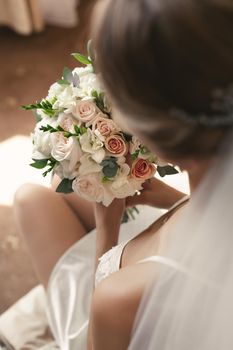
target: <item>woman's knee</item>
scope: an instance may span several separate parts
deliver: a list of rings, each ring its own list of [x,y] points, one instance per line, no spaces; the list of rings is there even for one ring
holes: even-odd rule
[[[26,210],[27,211],[31,208],[32,208],[36,201],[37,202],[43,200],[44,202],[46,195],[47,197],[50,191],[49,189],[40,185],[27,183],[19,187],[15,194],[14,199],[14,209],[15,209],[17,213],[18,211],[22,212]]]

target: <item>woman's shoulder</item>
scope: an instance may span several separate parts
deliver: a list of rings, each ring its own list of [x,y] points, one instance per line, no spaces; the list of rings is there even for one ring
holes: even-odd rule
[[[120,350],[121,346],[117,342],[119,338],[123,339],[127,342],[129,339],[139,304],[143,293],[148,283],[152,280],[155,273],[155,264],[135,264],[123,268],[104,279],[97,287],[94,292],[92,308],[93,322],[93,326],[96,334],[100,337],[103,331],[107,333],[107,338],[111,339],[112,343],[116,342]],[[106,336],[105,338],[104,342],[107,342]]]

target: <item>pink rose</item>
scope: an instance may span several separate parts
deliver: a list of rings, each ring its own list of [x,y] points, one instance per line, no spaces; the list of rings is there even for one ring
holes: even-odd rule
[[[99,109],[98,108],[93,102],[87,101],[78,101],[74,112],[74,116],[81,122],[85,124],[86,124],[87,127],[90,126],[95,119],[99,113]]]
[[[97,131],[98,133],[104,137],[106,137],[115,132],[119,131],[119,130],[118,126],[114,123],[114,121],[108,118],[99,115],[95,120],[92,125],[92,129]]]
[[[131,170],[131,176],[136,179],[144,181],[153,177],[156,171],[155,165],[146,160],[139,158],[133,162]]]
[[[112,135],[106,138],[105,143],[105,147],[107,151],[116,157],[121,157],[127,154],[128,150],[128,146],[122,136],[115,134],[116,135]]]

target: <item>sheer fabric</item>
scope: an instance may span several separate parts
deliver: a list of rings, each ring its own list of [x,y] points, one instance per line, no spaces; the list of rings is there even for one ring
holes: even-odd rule
[[[172,266],[159,265],[159,274],[145,293],[139,309],[134,327],[129,350],[150,350],[154,349],[165,350],[217,350],[222,349],[227,350],[233,348],[233,334],[232,330],[233,318],[233,303],[232,299],[233,283],[233,135],[232,130],[221,147],[213,165],[194,194],[184,210],[182,216],[173,231],[169,245],[164,253],[164,257],[176,263]],[[155,270],[159,263],[155,261]]]

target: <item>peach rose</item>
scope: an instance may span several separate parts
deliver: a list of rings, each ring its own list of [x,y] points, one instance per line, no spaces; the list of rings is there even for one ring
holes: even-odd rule
[[[98,107],[92,102],[88,101],[79,101],[76,105],[74,113],[74,116],[81,122],[85,124],[86,124],[87,127],[91,125],[99,113]]]
[[[122,136],[115,134],[116,135],[112,135],[106,138],[105,143],[105,147],[107,151],[116,157],[121,157],[127,154],[128,150],[128,146]]]
[[[139,158],[133,162],[131,170],[131,176],[136,179],[139,180],[145,181],[146,180],[153,177],[156,171],[155,165],[151,163],[146,160]]]
[[[94,121],[92,125],[92,129],[95,130],[96,133],[98,133],[105,138],[114,132],[120,131],[119,130],[119,129],[112,119],[110,119],[99,115]]]

